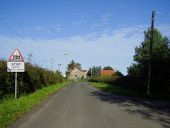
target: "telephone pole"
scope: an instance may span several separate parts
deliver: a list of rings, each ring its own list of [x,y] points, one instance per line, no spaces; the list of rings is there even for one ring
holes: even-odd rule
[[[51,69],[53,72],[53,62],[54,64],[53,60],[54,61],[52,57],[51,59]]]
[[[30,63],[31,65],[33,58],[32,60],[33,56],[33,53],[32,52],[28,54],[28,63]]]
[[[93,70],[92,72],[93,68],[92,70],[93,67],[91,67],[91,79],[93,76]]]
[[[58,64],[59,68],[58,70],[60,73],[60,68],[61,64]]]
[[[148,77],[148,84],[147,91],[147,95],[150,95],[150,91],[151,79],[152,77],[151,76],[152,74],[151,73],[152,59],[152,51],[153,43],[154,39],[153,41],[154,35],[154,19],[155,13],[156,12],[152,11],[152,15],[151,28],[150,44],[149,47],[149,61],[148,68],[149,66]]]

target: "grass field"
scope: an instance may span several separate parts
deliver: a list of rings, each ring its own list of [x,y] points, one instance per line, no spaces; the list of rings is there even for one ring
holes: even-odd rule
[[[38,105],[43,101],[51,94],[62,88],[69,83],[61,83],[59,84],[55,84],[44,88],[33,93],[29,95],[23,96],[17,99],[7,99],[0,103],[0,128],[4,128],[8,126],[12,123],[16,121],[16,119],[20,117],[27,112],[31,110],[36,106]]]

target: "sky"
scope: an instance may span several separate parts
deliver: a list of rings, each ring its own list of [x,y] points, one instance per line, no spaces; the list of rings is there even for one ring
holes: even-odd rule
[[[78,62],[82,65],[82,69],[88,70],[91,66],[111,66],[116,70],[120,70],[125,76],[127,73],[127,67],[134,63],[133,56],[135,53],[134,48],[139,45],[144,40],[144,36],[143,32],[151,25],[151,14],[153,10],[156,12],[155,19],[155,27],[159,29],[163,35],[170,37],[170,0],[0,0],[0,58],[3,58],[7,60],[15,48],[19,48],[26,62],[28,61],[28,55],[32,53],[32,63],[51,70],[55,70],[59,69],[58,64],[61,64],[61,71],[65,73],[67,65],[71,60]]]

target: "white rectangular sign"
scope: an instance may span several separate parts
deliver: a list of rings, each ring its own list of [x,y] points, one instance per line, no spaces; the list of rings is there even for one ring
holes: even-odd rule
[[[10,72],[24,72],[25,71],[25,67],[24,62],[7,62],[7,71]]]

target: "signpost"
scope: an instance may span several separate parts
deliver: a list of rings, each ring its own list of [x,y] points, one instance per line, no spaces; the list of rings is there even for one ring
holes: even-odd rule
[[[20,49],[15,49],[15,50],[11,56],[10,57],[7,63],[7,71],[10,72],[15,72],[15,98],[17,98],[17,72],[25,72],[25,67],[24,60],[19,50]]]

